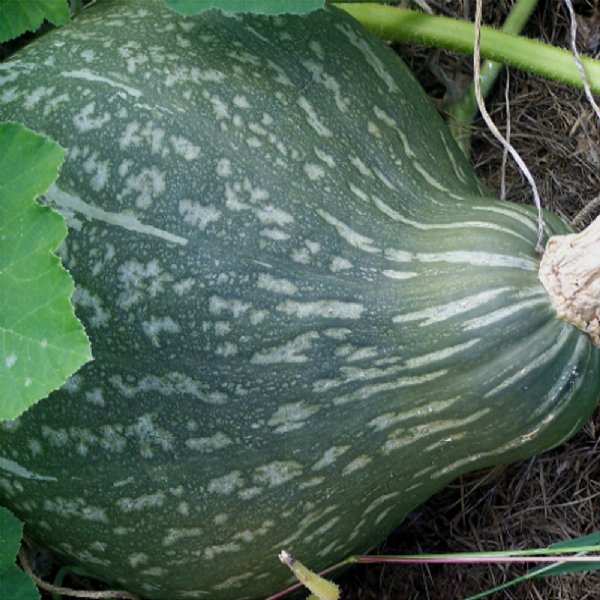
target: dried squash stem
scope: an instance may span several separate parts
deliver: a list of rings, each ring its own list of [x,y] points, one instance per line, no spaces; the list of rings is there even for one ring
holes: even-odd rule
[[[597,217],[584,231],[574,234],[551,237],[546,246],[539,272],[539,278],[550,296],[559,317],[587,333],[596,347],[600,348],[600,217]]]

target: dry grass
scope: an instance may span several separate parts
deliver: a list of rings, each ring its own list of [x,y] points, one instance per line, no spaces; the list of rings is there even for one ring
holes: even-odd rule
[[[556,541],[581,536],[600,529],[600,409],[580,433],[556,450],[527,461],[466,477],[435,496],[409,516],[405,522],[378,550],[383,554],[424,552],[451,552],[520,549],[546,546]],[[513,70],[509,87],[512,140],[536,178],[545,206],[581,229],[600,213],[600,126],[582,92]],[[492,587],[526,572],[523,566],[367,566],[355,567],[343,578],[344,600],[458,600]],[[440,108],[454,91],[451,81],[461,85],[470,80],[472,69],[468,58],[437,52],[433,63],[430,49],[400,48],[400,53],[407,59],[430,94],[436,97]],[[494,600],[596,600],[600,598],[600,571],[533,580],[490,596]],[[492,191],[499,195],[502,149],[479,120],[473,126],[473,159],[478,173]],[[568,16],[561,1],[541,2],[525,33],[563,47],[568,47]],[[574,2],[578,17],[580,51],[596,57],[600,56],[600,1]],[[514,165],[509,161],[506,174],[507,200],[531,203],[529,189]],[[505,75],[501,77],[486,105],[501,129],[506,119],[504,100]],[[472,15],[474,3],[428,1],[434,10],[457,16]],[[510,1],[485,2],[484,22],[499,25]]]

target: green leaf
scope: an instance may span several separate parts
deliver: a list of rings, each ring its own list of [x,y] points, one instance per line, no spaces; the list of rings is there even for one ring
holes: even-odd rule
[[[225,12],[248,12],[273,15],[286,13],[299,14],[304,14],[323,7],[325,0],[164,0],[166,5],[173,10],[184,15],[194,15],[213,8],[219,9]]]
[[[578,563],[566,563],[555,565],[541,573],[537,572],[540,568],[529,571],[527,575],[539,577],[542,576],[560,575],[584,571],[600,570],[600,559],[598,562]],[[555,549],[560,549],[571,552],[577,552],[578,548],[588,547],[596,545],[598,553],[600,550],[600,530],[591,534],[570,540],[566,540],[553,544],[548,548]]]
[[[494,593],[508,588],[532,578],[562,575],[576,572],[600,570],[600,561],[596,562],[574,563],[565,562],[558,564],[552,564],[534,568],[528,571],[521,576],[480,593],[467,598],[464,600],[478,600],[486,597]],[[590,552],[590,547],[594,551],[600,552],[600,530],[591,534],[577,538],[566,540],[551,545],[547,548],[554,550],[561,550],[565,553],[577,553],[579,549],[586,549],[584,554]],[[557,555],[557,561],[561,560]]]
[[[289,568],[295,576],[312,594],[306,600],[340,600],[341,594],[339,586],[315,573],[299,561],[294,558],[284,550],[279,553],[279,560]]]
[[[67,229],[62,217],[48,207],[37,204],[35,198],[47,190],[57,177],[64,153],[56,143],[15,123],[0,124],[0,390],[0,419],[14,419],[35,402],[63,384],[70,375],[91,358],[89,342],[75,314],[69,301],[74,289],[73,281],[54,252],[66,235]]]
[[[27,31],[36,31],[45,19],[56,25],[64,25],[70,21],[70,12],[67,0],[0,0],[0,43],[17,37]]]
[[[23,525],[7,508],[0,507],[0,598],[4,599],[27,600],[39,600],[40,596],[34,583],[26,574],[17,567],[15,559],[20,547]]]

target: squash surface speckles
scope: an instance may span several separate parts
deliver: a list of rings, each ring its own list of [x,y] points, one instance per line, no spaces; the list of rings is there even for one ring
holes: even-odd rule
[[[74,214],[79,214],[88,219],[99,221],[122,228],[157,237],[169,242],[181,245],[187,245],[187,239],[156,227],[142,223],[138,218],[128,213],[110,212],[84,202],[81,198],[60,189],[57,185],[53,185],[45,195],[53,204],[57,210],[62,213],[70,226],[73,221]],[[81,223],[76,221],[73,227],[78,228]]]
[[[486,198],[469,166],[410,74],[392,52],[334,7],[301,17],[224,16],[215,11],[183,19],[158,0],[104,0],[87,7],[69,26],[46,33],[0,65],[0,120],[17,120],[56,139],[68,152],[60,177],[43,199],[66,217],[70,232],[59,253],[75,279],[74,305],[90,336],[95,358],[63,387],[15,421],[0,424],[0,483],[3,499],[27,524],[27,534],[100,576],[153,600],[264,598],[286,586],[288,573],[275,565],[279,548],[314,558],[316,570],[377,544],[409,511],[463,472],[528,456],[556,444],[578,428],[598,400],[600,353],[572,328],[558,321],[537,278],[536,211]],[[566,231],[559,220],[547,214],[547,233]],[[17,354],[4,357],[3,368],[19,360]]]
[[[53,482],[58,480],[56,477],[44,475],[32,472],[18,464],[17,462],[6,458],[0,458],[0,469],[11,474],[21,478]]]

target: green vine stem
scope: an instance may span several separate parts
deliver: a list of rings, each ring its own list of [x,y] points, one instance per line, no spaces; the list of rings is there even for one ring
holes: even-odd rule
[[[468,54],[473,53],[474,24],[446,17],[430,15],[416,11],[370,3],[341,3],[336,5],[347,12],[359,21],[374,34],[385,39],[406,43],[418,43]],[[490,27],[481,27],[481,53],[484,58],[502,63],[583,89],[581,76],[570,51],[562,49],[530,39],[496,30]],[[600,60],[582,56],[582,62],[588,77],[591,89],[595,94],[600,94]]]
[[[450,117],[449,125],[454,137],[468,157],[470,150],[470,127],[478,111],[474,82],[469,87],[461,97],[448,106],[447,111]],[[517,0],[512,7],[501,28],[503,32],[516,35],[520,33],[528,21],[539,0]],[[503,67],[503,63],[487,60],[481,66],[480,76],[482,95],[487,98]]]

